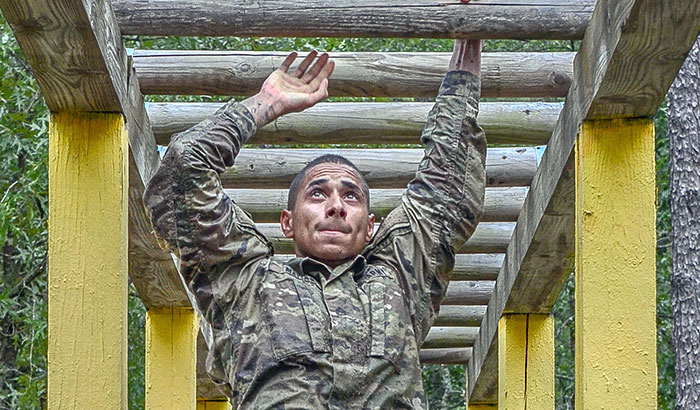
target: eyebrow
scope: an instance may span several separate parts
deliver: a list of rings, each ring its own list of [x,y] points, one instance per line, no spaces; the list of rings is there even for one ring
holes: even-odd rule
[[[320,178],[310,182],[307,187],[307,189],[314,186],[322,185],[328,182],[330,180],[327,178]]]
[[[343,180],[341,183],[348,188],[355,190],[359,192],[363,195],[364,195],[364,191],[356,184],[352,182]]]

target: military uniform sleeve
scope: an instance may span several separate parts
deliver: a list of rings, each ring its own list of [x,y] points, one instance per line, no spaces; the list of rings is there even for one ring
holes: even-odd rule
[[[464,71],[451,71],[445,76],[434,106],[430,113],[422,136],[425,152],[415,177],[409,184],[402,198],[402,203],[386,217],[364,254],[368,262],[387,265],[393,268],[404,291],[419,346],[423,341],[436,317],[447,287],[448,275],[453,270],[455,250],[460,248],[473,233],[483,212],[485,173],[486,139],[476,120],[480,88],[480,77]]]
[[[241,104],[230,102],[212,116],[192,128],[173,137],[157,171],[147,185],[143,199],[160,243],[180,258],[180,273],[195,298],[198,309],[211,327],[215,353],[207,357],[207,369],[218,382],[226,381],[224,356],[230,348],[227,337],[231,319],[231,305],[250,283],[244,276],[251,276],[252,267],[264,257],[272,254],[272,246],[262,234],[257,231],[251,218],[227,196],[221,185],[220,174],[228,167],[232,166],[241,146],[255,131],[255,123],[249,111]]]

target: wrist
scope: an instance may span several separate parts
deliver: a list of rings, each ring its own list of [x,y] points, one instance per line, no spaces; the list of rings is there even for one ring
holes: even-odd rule
[[[258,128],[259,128],[275,120],[280,114],[279,104],[277,99],[267,93],[260,92],[246,99],[242,103],[251,113],[255,121]]]

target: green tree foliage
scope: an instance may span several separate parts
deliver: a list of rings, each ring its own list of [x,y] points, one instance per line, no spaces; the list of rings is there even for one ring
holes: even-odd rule
[[[46,358],[47,334],[46,311],[47,232],[47,134],[48,114],[35,81],[8,26],[0,15],[0,325],[0,408],[39,409],[46,407]],[[145,49],[249,50],[389,51],[451,51],[453,41],[430,39],[369,39],[301,38],[289,39],[263,38],[127,37],[127,47]],[[671,347],[669,218],[668,195],[668,143],[665,133],[665,111],[662,107],[656,118],[657,132],[657,184],[659,193],[657,226],[659,241],[657,256],[659,402],[660,409],[673,409],[673,353]],[[569,277],[554,308],[556,343],[556,391],[557,409],[573,409],[574,373],[574,288],[573,279]],[[144,407],[144,341],[145,309],[132,285],[129,291],[129,408],[140,409]],[[464,409],[465,366],[424,366],[423,376],[431,409]],[[575,51],[579,43],[568,41],[486,41],[485,51]],[[149,96],[153,101],[209,101],[226,99],[218,96]]]
[[[0,408],[41,408],[45,406],[47,313],[46,292],[47,240],[46,224],[47,214],[47,133],[48,113],[30,69],[25,63],[18,46],[4,19],[0,16],[0,154],[0,366]]]

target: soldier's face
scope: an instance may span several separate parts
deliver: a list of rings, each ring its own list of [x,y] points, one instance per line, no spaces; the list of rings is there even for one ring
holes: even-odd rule
[[[282,211],[281,226],[286,237],[294,239],[296,256],[311,257],[334,267],[359,254],[363,247],[371,238],[374,225],[374,215],[369,215],[366,196],[361,187],[361,179],[353,169],[345,165],[332,163],[323,163],[309,169],[299,191],[294,209]]]

